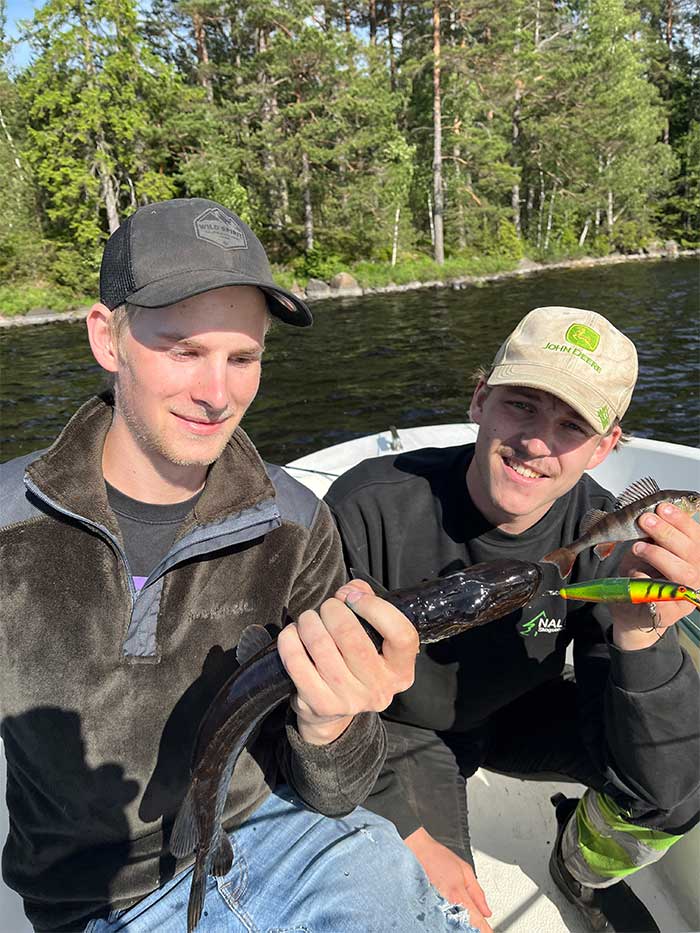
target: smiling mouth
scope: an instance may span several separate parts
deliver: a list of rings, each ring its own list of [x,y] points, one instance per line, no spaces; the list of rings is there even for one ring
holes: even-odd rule
[[[517,460],[507,457],[503,457],[504,463],[511,469],[519,475],[525,478],[532,479],[536,479],[547,478],[545,474],[536,471]]]

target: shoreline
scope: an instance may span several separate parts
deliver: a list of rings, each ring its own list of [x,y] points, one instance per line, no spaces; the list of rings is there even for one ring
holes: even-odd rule
[[[588,257],[549,263],[539,263],[526,259],[521,259],[517,268],[501,272],[482,275],[468,275],[439,280],[414,281],[401,285],[393,284],[363,287],[357,284],[334,288],[330,284],[318,282],[318,286],[309,292],[299,288],[297,294],[311,304],[320,301],[341,298],[400,293],[424,289],[452,288],[458,290],[468,287],[555,270],[570,270],[583,269],[601,265],[609,265],[643,261],[666,261],[700,255],[700,249],[661,251],[652,253],[616,254],[600,257]],[[12,316],[4,316],[0,311],[0,329],[13,327],[37,325],[56,322],[77,322],[85,320],[90,307],[80,307],[70,311],[56,312],[40,309]]]

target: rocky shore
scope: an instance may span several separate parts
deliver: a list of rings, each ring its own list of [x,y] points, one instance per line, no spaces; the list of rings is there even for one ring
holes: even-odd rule
[[[361,287],[350,273],[344,272],[337,274],[329,283],[315,278],[308,281],[305,290],[295,285],[293,291],[310,302],[340,298],[370,295],[399,293],[423,289],[453,288],[462,289],[487,283],[553,270],[581,269],[597,266],[643,261],[657,261],[692,256],[700,256],[700,250],[682,250],[672,241],[661,246],[651,247],[644,252],[633,254],[612,254],[602,257],[592,257],[548,263],[539,263],[522,258],[515,269],[486,275],[453,277],[444,280],[414,281],[399,285],[392,283],[376,287]],[[35,309],[23,315],[7,317],[0,312],[0,328],[42,324],[59,321],[69,322],[85,320],[89,307],[83,307],[58,314],[47,309]]]

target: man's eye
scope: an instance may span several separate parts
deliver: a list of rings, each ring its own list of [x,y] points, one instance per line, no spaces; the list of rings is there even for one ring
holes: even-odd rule
[[[587,433],[581,425],[575,422],[566,422],[565,427],[569,430],[585,435]]]
[[[192,349],[182,348],[178,348],[176,347],[171,350],[171,354],[178,359],[186,359],[193,358],[197,355]]]
[[[518,400],[514,400],[508,403],[516,409],[521,411],[525,411],[529,412],[533,410],[531,405],[525,402]]]

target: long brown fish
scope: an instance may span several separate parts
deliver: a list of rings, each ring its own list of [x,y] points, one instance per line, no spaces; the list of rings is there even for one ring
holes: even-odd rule
[[[171,852],[179,859],[197,850],[188,907],[188,933],[196,928],[202,913],[207,875],[223,876],[232,866],[233,854],[229,838],[221,823],[230,783],[237,760],[250,736],[275,707],[292,697],[294,686],[266,629],[258,625],[251,625],[243,631],[236,654],[241,665],[223,686],[211,704],[200,726],[193,755],[191,783],[176,820],[170,842]],[[434,642],[502,617],[528,603],[541,588],[543,573],[536,563],[517,560],[499,560],[475,565],[465,570],[409,588],[388,592],[369,579],[385,599],[400,609],[415,626],[422,644]],[[382,639],[374,629],[360,619],[377,649],[381,650]]]
[[[645,512],[652,512],[660,503],[670,503],[693,515],[700,511],[700,492],[689,490],[660,490],[656,482],[649,476],[631,484],[619,497],[614,512],[604,512],[600,510],[592,510],[585,515],[581,524],[582,535],[571,543],[548,554],[541,560],[558,565],[562,579],[570,574],[577,556],[587,548],[593,547],[596,555],[602,560],[610,555],[618,542],[645,539],[646,535],[638,524],[638,518]]]

